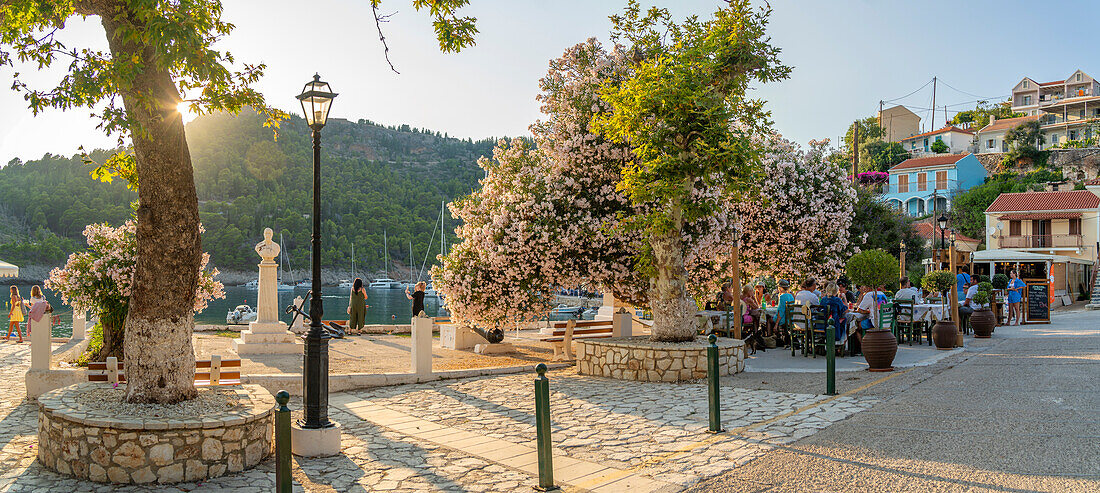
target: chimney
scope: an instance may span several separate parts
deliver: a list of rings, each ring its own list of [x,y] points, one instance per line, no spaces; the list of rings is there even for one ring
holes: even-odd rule
[[[989,124],[991,125],[995,123],[996,121],[996,116],[994,115],[990,115],[990,119]]]

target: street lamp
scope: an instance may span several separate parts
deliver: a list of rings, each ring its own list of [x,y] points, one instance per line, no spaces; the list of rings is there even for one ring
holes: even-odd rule
[[[946,250],[945,231],[948,223],[948,219],[946,213],[942,213],[937,222],[939,226],[941,239],[940,245],[940,250]],[[940,263],[942,266],[942,262],[937,258],[937,263]]]
[[[321,325],[323,310],[322,304],[320,259],[321,255],[320,186],[320,131],[326,124],[332,101],[337,94],[331,92],[329,84],[320,80],[316,73],[313,80],[305,85],[302,93],[296,97],[301,103],[306,122],[312,131],[314,159],[313,188],[312,283],[309,313],[310,327],[304,338],[305,348],[303,371],[304,387],[304,418],[298,422],[302,429],[314,429],[329,428],[335,426],[328,418],[328,341],[330,337]]]
[[[904,239],[899,244],[899,277],[906,277],[906,257],[907,249]]]

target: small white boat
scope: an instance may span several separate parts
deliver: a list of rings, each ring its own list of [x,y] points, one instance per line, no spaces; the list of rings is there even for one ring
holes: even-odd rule
[[[439,296],[436,290],[432,287],[429,287],[425,289],[425,297],[428,298],[438,298]]]
[[[307,289],[312,288],[312,280],[310,279],[303,279],[295,284],[295,287],[301,289]]]
[[[383,278],[375,280],[369,284],[369,288],[378,289],[390,289],[395,282],[394,280],[386,278]]]
[[[551,315],[570,315],[574,316],[578,315],[583,311],[582,307],[578,306],[572,306],[561,304],[551,310]]]
[[[296,288],[295,287],[294,285],[281,283],[277,286],[277,291],[292,291]]]
[[[254,279],[244,284],[245,289],[250,289],[254,290],[258,289],[258,280]]]
[[[248,324],[257,320],[257,313],[248,305],[238,305],[235,309],[227,312],[226,323],[232,325]]]
[[[353,281],[345,279],[339,281],[338,286],[339,288],[344,289],[351,289],[353,286]]]

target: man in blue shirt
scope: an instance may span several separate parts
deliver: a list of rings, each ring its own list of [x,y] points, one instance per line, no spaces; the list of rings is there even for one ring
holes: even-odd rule
[[[965,289],[971,282],[971,276],[964,271],[962,266],[957,267],[957,298],[960,303],[965,299]]]

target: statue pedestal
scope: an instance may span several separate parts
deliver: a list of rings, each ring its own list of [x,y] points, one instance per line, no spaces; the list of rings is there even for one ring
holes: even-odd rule
[[[238,355],[257,354],[301,354],[304,346],[295,335],[287,329],[287,325],[282,322],[252,322],[249,329],[241,331],[239,338],[233,339],[232,344],[234,350]]]
[[[232,340],[232,346],[237,355],[260,354],[294,354],[303,352],[303,345],[288,329],[286,324],[278,320],[277,265],[274,260],[280,252],[280,247],[271,241],[273,233],[269,227],[264,230],[265,240],[256,245],[255,250],[263,258],[259,266],[259,283],[257,295],[257,321],[251,323],[249,329],[241,332],[241,337]]]

